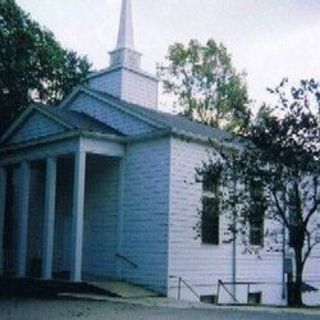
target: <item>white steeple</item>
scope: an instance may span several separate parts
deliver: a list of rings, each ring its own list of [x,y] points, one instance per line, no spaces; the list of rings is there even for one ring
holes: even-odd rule
[[[124,101],[132,103],[153,109],[157,109],[158,103],[158,78],[142,70],[141,66],[141,54],[135,50],[134,41],[133,22],[132,15],[131,0],[122,0],[122,5],[118,37],[116,47],[114,51],[110,52],[110,66],[107,68],[91,76],[89,80],[89,86],[94,89],[100,91],[105,92]]]
[[[132,15],[131,0],[122,0],[122,4],[120,21],[119,28],[118,37],[116,49],[110,53],[111,58],[110,63],[111,67],[116,66],[125,66],[136,69],[140,69],[141,59],[141,54],[134,50],[134,39],[133,22]]]
[[[131,0],[123,0],[122,5],[120,23],[119,28],[117,45],[117,49],[127,48],[130,49],[134,49],[134,37],[133,26],[132,15]]]

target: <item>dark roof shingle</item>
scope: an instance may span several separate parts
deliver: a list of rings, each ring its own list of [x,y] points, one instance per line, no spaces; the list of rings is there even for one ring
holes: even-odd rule
[[[71,126],[75,129],[83,130],[88,131],[95,132],[112,134],[119,135],[123,135],[122,133],[115,129],[83,113],[67,110],[58,108],[42,106],[40,108],[46,112],[56,117],[65,122]]]
[[[126,109],[130,110],[135,113],[138,113],[156,122],[163,124],[164,127],[178,130],[183,131],[206,138],[211,139],[216,139],[220,141],[227,142],[231,142],[237,140],[237,137],[227,131],[216,128],[211,127],[206,125],[189,120],[181,116],[168,113],[144,107],[134,104],[126,102],[106,93],[86,87],[86,90],[88,90],[104,99],[106,102],[110,102],[121,106]]]

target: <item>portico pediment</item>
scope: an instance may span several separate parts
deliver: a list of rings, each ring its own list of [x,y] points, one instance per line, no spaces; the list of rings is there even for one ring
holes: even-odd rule
[[[68,130],[68,126],[60,121],[57,120],[40,111],[39,109],[34,107],[30,107],[14,124],[5,135],[2,139],[2,144],[9,145],[18,144],[36,140],[38,139],[60,134]]]
[[[5,145],[11,145],[23,143],[55,135],[60,134],[68,130],[68,125],[41,111],[38,107],[32,106],[26,110],[7,132],[3,137],[1,143]]]

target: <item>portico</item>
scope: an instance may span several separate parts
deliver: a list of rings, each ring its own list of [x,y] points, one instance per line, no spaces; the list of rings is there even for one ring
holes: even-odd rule
[[[144,286],[165,294],[168,290],[169,232],[172,184],[169,177],[173,160],[171,144],[173,135],[179,136],[194,126],[173,116],[156,111],[158,107],[158,78],[141,69],[141,56],[134,48],[131,0],[123,0],[117,46],[110,54],[110,63],[108,67],[89,75],[87,81],[76,87],[56,108],[35,103],[27,107],[0,138],[0,241],[1,273],[21,278],[28,277],[44,279],[68,279],[75,282],[88,281],[123,280],[127,282]]]
[[[100,135],[95,138],[89,133],[82,132],[60,136],[52,137],[49,145],[46,138],[36,143],[25,142],[16,146],[1,149],[0,158],[0,244],[1,251],[0,258],[0,273],[6,272],[11,263],[11,271],[18,277],[30,276],[32,261],[40,260],[41,272],[41,278],[48,280],[52,279],[55,271],[59,271],[59,264],[64,266],[68,264],[67,271],[70,280],[75,282],[82,281],[84,249],[83,245],[85,233],[85,216],[86,196],[90,197],[90,191],[93,187],[86,182],[86,178],[94,172],[90,168],[98,164],[104,167],[116,170],[124,153],[124,149],[120,139],[115,136]],[[67,252],[64,262],[54,261],[57,259]],[[60,255],[59,242],[64,248],[64,253]],[[9,209],[8,201],[13,202],[13,209]],[[112,174],[118,178],[119,170]],[[8,175],[9,170],[11,178],[9,182]],[[71,194],[62,194],[67,191]],[[85,193],[87,187],[89,193]],[[13,198],[10,201],[10,193]],[[114,216],[118,212],[112,212]],[[9,228],[8,223],[13,224]],[[13,259],[10,263],[7,259]]]

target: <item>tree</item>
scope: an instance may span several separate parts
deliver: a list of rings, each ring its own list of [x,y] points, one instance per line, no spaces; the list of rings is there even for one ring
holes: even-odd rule
[[[320,242],[320,168],[319,164],[320,154],[320,124],[319,120],[320,102],[319,84],[313,80],[301,81],[298,86],[289,88],[288,81],[284,79],[278,87],[270,92],[278,98],[278,104],[272,108],[263,105],[254,123],[250,124],[242,143],[238,142],[233,151],[219,150],[212,159],[197,170],[200,176],[215,180],[219,177],[224,187],[220,193],[222,213],[228,215],[230,219],[229,230],[245,243],[248,250],[258,248],[250,245],[250,226],[260,226],[267,243],[260,243],[262,249],[263,244],[267,250],[282,250],[283,245],[293,252],[295,265],[295,280],[293,284],[293,295],[291,305],[298,306],[303,305],[302,296],[303,272],[306,263],[312,251]],[[237,185],[235,189],[235,180]]]
[[[246,126],[250,118],[250,112],[248,108],[249,101],[246,84],[244,78],[244,74],[238,74],[232,65],[231,58],[227,50],[222,44],[218,44],[213,40],[209,40],[206,45],[201,45],[197,40],[191,40],[187,47],[180,43],[176,43],[170,46],[165,65],[159,65],[158,70],[163,82],[165,92],[175,96],[179,106],[183,109],[182,114],[191,120],[198,121],[210,125],[222,128],[237,130]]]
[[[0,133],[4,130],[13,119],[32,101],[38,101],[50,105],[54,105],[63,99],[72,89],[77,84],[85,79],[90,69],[90,65],[85,57],[80,57],[74,52],[62,48],[51,32],[43,28],[36,22],[17,5],[14,0],[0,0],[0,120]]]

